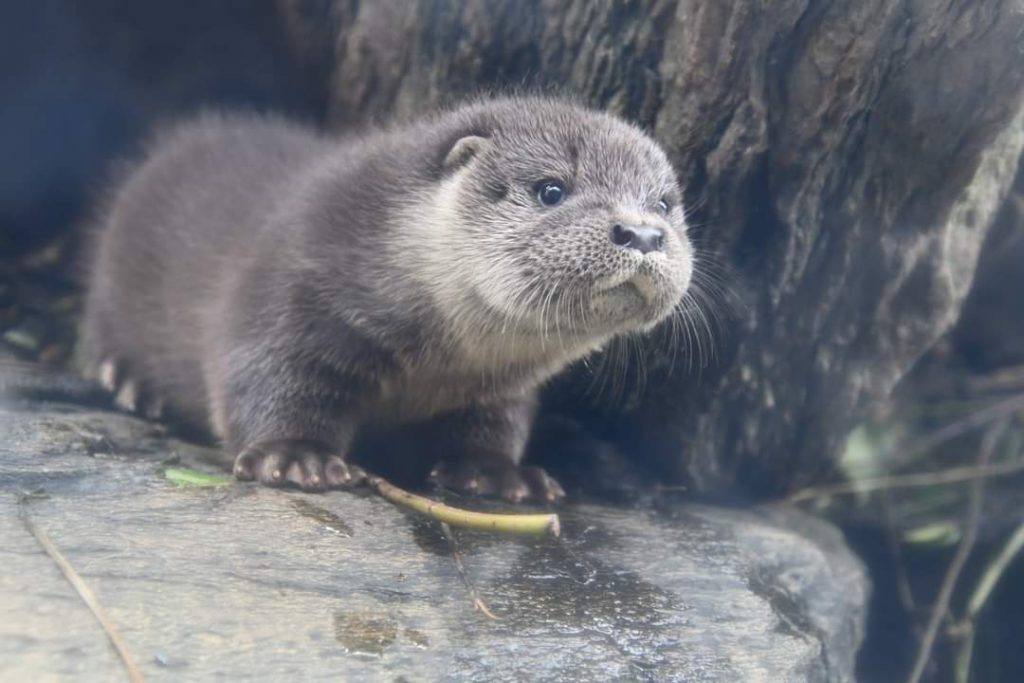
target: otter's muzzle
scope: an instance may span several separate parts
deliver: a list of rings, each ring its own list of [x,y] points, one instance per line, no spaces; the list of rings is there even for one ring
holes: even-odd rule
[[[647,225],[631,226],[632,225],[615,224],[611,231],[611,241],[618,246],[636,250],[643,254],[664,250],[665,231],[659,227]]]

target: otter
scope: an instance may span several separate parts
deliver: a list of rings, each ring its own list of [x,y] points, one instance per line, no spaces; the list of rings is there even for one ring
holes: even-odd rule
[[[87,372],[114,394],[122,408],[165,418],[214,435],[233,456],[236,478],[315,491],[353,486],[367,475],[348,455],[358,434],[405,429],[433,469],[432,478],[444,486],[513,500],[554,501],[565,492],[540,468],[520,466],[543,381],[618,335],[650,329],[671,314],[688,287],[694,265],[678,180],[662,148],[637,127],[607,113],[546,97],[509,97],[474,101],[403,124],[337,138],[280,118],[240,114],[207,114],[157,134],[144,158],[114,191],[94,240],[82,332]]]

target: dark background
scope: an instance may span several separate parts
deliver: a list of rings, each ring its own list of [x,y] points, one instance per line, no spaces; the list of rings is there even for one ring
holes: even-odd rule
[[[0,148],[0,248],[5,256],[38,246],[80,219],[90,197],[102,187],[112,159],[134,155],[144,135],[161,120],[209,107],[244,107],[288,112],[312,120],[323,120],[327,89],[321,73],[303,68],[289,54],[287,37],[277,5],[269,0],[186,0],[179,2],[129,2],[121,0],[16,0],[0,3]]]

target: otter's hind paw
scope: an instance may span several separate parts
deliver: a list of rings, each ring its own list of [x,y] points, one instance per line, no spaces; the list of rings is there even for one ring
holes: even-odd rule
[[[471,461],[465,461],[455,464],[441,462],[431,473],[431,481],[446,488],[480,495],[497,497],[516,503],[526,500],[545,503],[554,502],[564,497],[565,493],[560,484],[540,467],[530,466],[519,466],[510,461],[489,462],[479,463]]]
[[[366,479],[366,472],[357,466],[348,463],[329,445],[315,441],[282,439],[256,442],[244,448],[235,460],[234,473],[239,480],[255,480],[269,486],[295,485],[305,491],[316,492],[328,489],[347,488],[357,485]]]

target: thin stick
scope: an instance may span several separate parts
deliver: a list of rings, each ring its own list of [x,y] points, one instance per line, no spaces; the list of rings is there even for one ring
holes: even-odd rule
[[[1024,387],[1024,364],[1001,369],[986,375],[968,380],[968,385],[972,391],[980,392],[987,391],[1021,391]]]
[[[921,641],[914,666],[908,678],[908,683],[918,683],[930,658],[940,626],[949,608],[951,598],[960,574],[973,548],[977,537],[982,508],[985,479],[981,478],[973,480],[969,490],[968,505],[964,533],[956,552],[948,567],[931,612],[930,618]],[[1003,418],[989,428],[982,440],[977,459],[978,468],[982,468],[987,465],[997,443],[1007,428],[1008,420]]]
[[[1024,470],[1024,459],[987,465],[983,467],[974,465],[956,467],[930,472],[907,474],[864,479],[857,482],[850,482],[806,488],[789,496],[785,501],[791,503],[829,496],[846,495],[876,491],[931,486],[983,479],[996,475],[1010,474]]]
[[[924,473],[868,479],[855,483],[844,483],[807,488],[796,492],[785,500],[791,503],[832,495],[846,495],[883,489],[908,488],[972,480],[976,478],[1015,472],[1024,468],[1024,462],[997,464],[986,470],[972,466],[952,468],[934,473]],[[1024,394],[1015,394],[1009,398],[999,401],[945,426],[910,443],[892,449],[888,455],[896,451],[908,456],[929,450],[935,446],[957,437],[987,423],[1007,416],[1024,408]]]
[[[1020,393],[1011,396],[972,413],[929,434],[923,436],[908,444],[902,446],[897,449],[907,457],[927,451],[940,444],[1000,418],[1008,416],[1019,410],[1024,410],[1024,393]]]
[[[455,526],[513,534],[542,535],[549,534],[557,537],[560,533],[560,522],[557,514],[497,514],[469,511],[456,508],[413,494],[393,485],[379,477],[370,477],[367,483],[383,497],[393,503],[410,508],[439,521]]]
[[[28,511],[28,503],[32,494],[20,494],[18,500],[19,516],[28,531],[60,570],[99,623],[121,660],[132,683],[143,683],[144,679],[136,665],[127,645],[121,638],[112,622],[101,605],[97,596],[52,542],[45,533],[30,517]]]
[[[901,544],[896,532],[896,524],[893,512],[890,491],[885,490],[882,497],[882,507],[886,522],[885,529],[886,540],[895,566],[897,591],[901,604],[908,615],[913,615],[916,611],[916,603],[904,563]]]
[[[451,528],[447,523],[441,522],[440,524],[443,532],[449,545],[456,568],[464,584],[469,592],[475,608],[492,620],[500,620],[489,608],[480,596],[474,585],[470,579],[466,570],[460,554],[458,550],[456,540]]]

